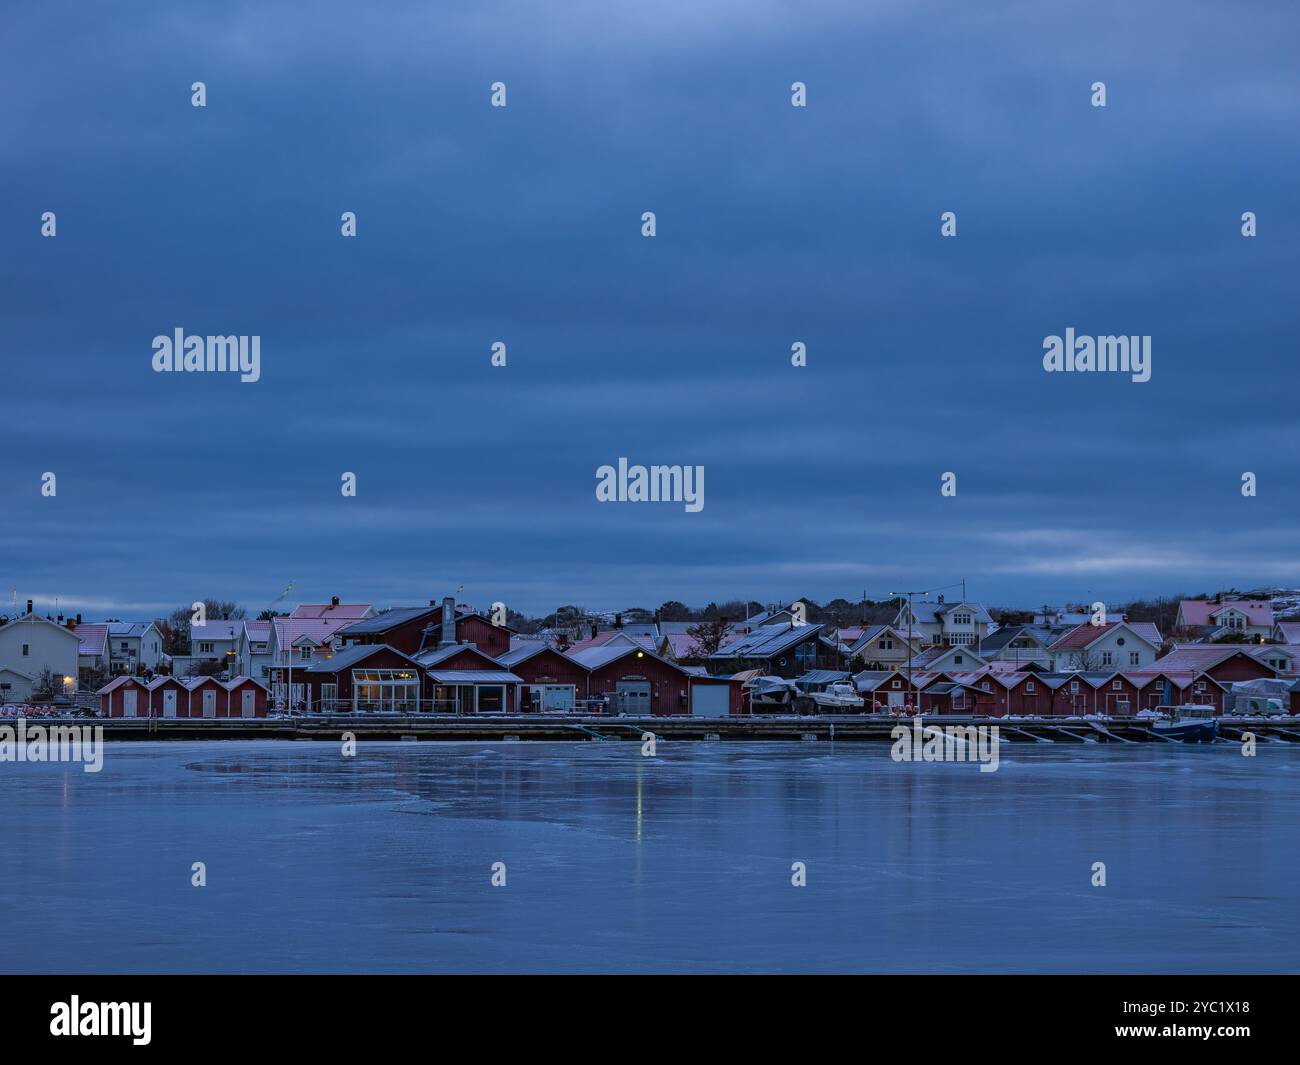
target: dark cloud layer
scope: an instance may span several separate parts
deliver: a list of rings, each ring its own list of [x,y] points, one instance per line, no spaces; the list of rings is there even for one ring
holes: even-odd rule
[[[5,460],[0,465],[0,576],[19,596],[128,613],[219,592],[258,607],[293,579],[302,595],[413,601],[465,584],[467,599],[543,610],[565,600],[606,608],[673,599],[872,593],[960,580],[988,602],[1023,603],[1299,580],[1295,407],[1298,19],[1289,4],[671,3],[652,4],[160,4],[105,9],[13,4],[0,45],[0,302]],[[705,465],[706,509],[597,504],[594,469],[618,458]],[[1066,329],[1153,336],[1153,380],[1043,374],[1041,339]],[[180,326],[190,332],[262,335],[261,382],[151,372],[151,338]],[[939,239],[943,210],[958,212],[959,238]],[[358,212],[359,238],[339,237],[341,211]],[[488,367],[492,341],[509,344],[509,368]],[[791,81],[809,84],[809,108],[789,107]],[[509,107],[489,108],[488,85],[507,82]],[[1260,237],[1238,235],[1243,210],[1258,212]],[[1240,497],[1242,470],[1259,474],[1259,498]],[[207,82],[209,107],[189,107],[191,81]],[[359,474],[358,498],[339,496],[341,471]],[[1108,83],[1109,107],[1088,106],[1092,81]],[[788,366],[792,341],[808,343],[809,367]],[[658,212],[659,236],[638,236],[643,210]],[[58,212],[58,238],[38,236],[44,210]],[[940,499],[939,475],[958,473],[958,497]],[[59,474],[58,498],[40,498],[44,470]]]

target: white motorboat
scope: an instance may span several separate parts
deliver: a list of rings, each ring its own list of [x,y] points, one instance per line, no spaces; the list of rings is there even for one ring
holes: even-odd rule
[[[833,683],[823,691],[809,693],[809,696],[819,709],[861,709],[865,706],[864,700],[856,691],[853,685],[848,683]]]

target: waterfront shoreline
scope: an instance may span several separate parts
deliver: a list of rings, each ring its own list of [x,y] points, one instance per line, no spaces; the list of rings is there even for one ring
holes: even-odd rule
[[[917,718],[878,718],[859,715],[777,716],[616,718],[566,715],[460,715],[388,716],[327,715],[286,718],[139,718],[33,717],[27,723],[103,726],[105,741],[167,741],[275,739],[287,741],[337,741],[348,732],[358,741],[425,741],[568,742],[641,741],[649,734],[662,741],[892,742],[895,728],[911,726]],[[1012,743],[1171,743],[1153,732],[1148,718],[1022,718],[927,715],[920,720],[928,727],[996,727],[1001,740]],[[1218,743],[1238,746],[1249,732],[1259,743],[1300,744],[1300,721],[1282,718],[1219,717],[1222,735]]]

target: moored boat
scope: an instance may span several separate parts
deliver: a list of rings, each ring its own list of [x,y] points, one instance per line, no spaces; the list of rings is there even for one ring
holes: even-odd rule
[[[1156,711],[1168,713],[1168,718],[1154,722],[1152,726],[1153,733],[1164,738],[1184,743],[1212,742],[1218,737],[1218,723],[1213,706],[1198,705],[1158,706]]]

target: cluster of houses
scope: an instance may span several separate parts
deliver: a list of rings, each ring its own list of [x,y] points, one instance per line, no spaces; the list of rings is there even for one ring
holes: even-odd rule
[[[1274,621],[1268,601],[1190,600],[1181,603],[1174,629],[1187,639],[1171,642],[1151,623],[1043,610],[1030,624],[996,624],[985,608],[971,602],[916,602],[901,606],[892,623],[844,627],[804,622],[795,607],[777,607],[703,635],[696,623],[652,621],[595,625],[581,635],[520,634],[450,597],[424,605],[379,611],[369,604],[345,604],[336,597],[268,620],[211,619],[192,628],[189,655],[166,656],[163,634],[153,622],[100,622],[42,617],[33,612],[0,621],[0,703],[26,702],[40,674],[53,673],[72,694],[83,676],[111,677],[97,691],[102,713],[116,717],[262,717],[281,710],[308,712],[377,711],[457,713],[590,711],[644,715],[686,714],[713,717],[784,709],[790,700],[768,698],[772,691],[801,695],[851,683],[867,710],[988,715],[1130,715],[1162,704],[1207,703],[1222,712],[1236,682],[1270,680],[1289,693],[1291,712],[1300,712],[1300,621]]]

